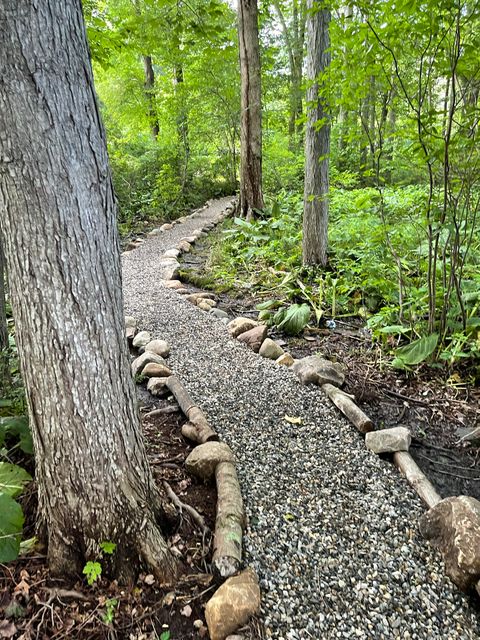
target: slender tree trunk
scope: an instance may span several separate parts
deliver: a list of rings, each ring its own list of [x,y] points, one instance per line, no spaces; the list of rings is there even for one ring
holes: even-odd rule
[[[241,81],[241,148],[240,171],[240,215],[249,219],[253,217],[255,209],[262,210],[264,206],[262,187],[262,133],[261,110],[261,83],[257,0],[238,0],[238,23]]]
[[[0,210],[14,314],[35,450],[39,506],[39,533],[47,541],[49,566],[55,575],[78,573],[88,558],[95,557],[100,542],[108,540],[118,544],[112,560],[112,574],[127,580],[144,564],[162,581],[175,573],[175,562],[159,529],[160,497],[150,472],[138,419],[125,339],[115,201],[107,159],[105,138],[95,94],[80,0],[21,0],[3,0],[0,28],[0,48],[2,59],[2,81],[0,85]]]
[[[305,172],[303,234],[303,265],[326,265],[327,261],[329,205],[328,201],[329,177],[330,126],[325,97],[319,95],[318,76],[326,70],[330,62],[329,43],[330,10],[325,8],[320,9],[315,0],[308,0],[307,37],[307,80],[309,84],[307,92],[307,123],[305,139]]]
[[[157,140],[159,133],[159,127],[158,118],[156,113],[155,94],[154,90],[155,80],[155,75],[153,67],[152,58],[150,55],[143,55],[144,75],[145,79],[144,84],[146,94],[149,106],[149,113],[151,132],[153,139]]]
[[[189,137],[188,116],[185,103],[184,90],[184,75],[182,65],[176,65],[174,79],[178,107],[177,120],[177,132],[180,144],[183,151],[181,155],[179,168],[182,184],[182,194],[188,190],[189,178],[189,167],[191,151]]]

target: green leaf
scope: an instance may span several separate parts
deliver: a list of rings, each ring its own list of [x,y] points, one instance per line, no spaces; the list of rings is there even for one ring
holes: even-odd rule
[[[281,321],[277,324],[276,319],[275,322],[278,327],[283,329],[287,333],[291,335],[295,335],[301,332],[309,322],[311,315],[311,310],[309,304],[303,303],[305,304],[293,304],[285,311]],[[274,317],[276,318],[278,314]]]
[[[170,636],[170,631],[164,631],[166,632],[162,632],[162,634],[160,636],[160,640],[170,640],[171,634]]]
[[[8,495],[13,498],[19,495],[22,491],[25,484],[32,480],[31,476],[20,466],[4,462],[0,462],[0,493]]]
[[[113,554],[117,547],[116,543],[114,543],[110,541],[103,541],[99,545],[103,552],[109,555]]]
[[[386,334],[391,334],[389,335],[397,334],[401,334],[408,333],[411,329],[402,325],[391,325],[380,328],[377,333]]]
[[[255,307],[256,310],[269,310],[273,308],[278,307],[281,303],[281,301],[272,299],[258,304]]]
[[[2,434],[9,434],[19,437],[20,447],[23,452],[29,454],[33,454],[33,443],[29,426],[28,419],[24,416],[13,416],[9,417],[0,418],[0,442]]]
[[[432,334],[414,341],[409,344],[399,348],[395,352],[395,357],[402,361],[404,365],[415,365],[420,363],[427,359],[434,351],[438,343],[438,339],[439,337],[437,333]]]
[[[24,518],[22,508],[10,495],[0,493],[0,562],[8,562],[17,558],[19,551]]]
[[[99,579],[102,573],[102,565],[98,562],[88,561],[84,567],[83,572],[87,577],[87,581],[90,586]]]

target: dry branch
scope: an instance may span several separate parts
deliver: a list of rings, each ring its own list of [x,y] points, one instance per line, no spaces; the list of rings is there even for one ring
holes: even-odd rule
[[[214,540],[213,567],[223,578],[236,574],[240,568],[242,557],[242,539],[245,517],[239,483],[234,464],[230,462],[222,462],[217,465],[215,472],[217,488],[217,509]]]
[[[219,440],[218,436],[215,431],[211,428],[204,413],[199,407],[195,405],[188,392],[180,381],[176,376],[171,376],[167,378],[166,385],[175,397],[179,405],[189,422],[182,427],[182,434],[186,437],[198,443],[202,444],[208,441]]]
[[[432,508],[442,500],[435,488],[418,466],[412,457],[408,452],[399,451],[393,454],[393,459],[395,464],[406,478],[409,483],[415,490],[428,507]]]
[[[373,430],[373,424],[369,417],[356,405],[352,399],[352,397],[331,384],[326,383],[321,386],[321,388],[335,405],[354,425],[362,433],[366,433]]]
[[[175,505],[180,511],[184,511],[188,513],[191,517],[194,522],[199,526],[203,533],[208,533],[209,530],[207,526],[203,517],[191,506],[181,501],[167,482],[163,480],[163,485],[167,494],[169,498]]]

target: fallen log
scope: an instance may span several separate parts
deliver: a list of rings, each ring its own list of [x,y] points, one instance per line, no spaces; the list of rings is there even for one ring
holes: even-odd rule
[[[393,459],[394,463],[427,506],[431,508],[438,504],[442,499],[435,488],[418,466],[410,454],[404,451],[400,451],[393,454]]]
[[[213,567],[218,574],[225,578],[236,574],[240,568],[242,557],[242,540],[245,517],[241,492],[234,464],[230,462],[222,462],[216,465],[215,473],[217,489],[217,509],[214,538]]]
[[[218,435],[210,426],[204,413],[193,401],[188,392],[180,381],[176,376],[169,376],[165,384],[172,393],[189,422],[182,427],[182,433],[185,437],[194,441],[200,444],[210,441],[216,441],[219,439]]]
[[[350,395],[342,391],[333,385],[325,382],[321,387],[324,392],[341,412],[352,422],[361,433],[367,433],[373,430],[373,424],[369,417],[357,406]]]

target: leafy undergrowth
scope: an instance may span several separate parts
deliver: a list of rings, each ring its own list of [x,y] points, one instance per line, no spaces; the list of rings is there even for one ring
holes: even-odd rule
[[[50,580],[45,557],[35,551],[12,562],[0,566],[0,637],[27,640],[32,638],[53,639],[111,640],[115,638],[134,640],[186,640],[190,638],[208,638],[203,610],[204,605],[218,585],[208,571],[208,565],[211,559],[211,535],[201,531],[186,512],[180,512],[175,528],[169,534],[169,544],[184,569],[182,577],[174,585],[157,585],[152,575],[140,575],[136,584],[130,588],[124,588],[102,576],[101,568],[102,561],[91,562],[85,573],[74,585]],[[179,433],[184,419],[176,404],[165,401],[154,401],[139,387],[144,406],[143,424],[149,460],[157,483],[168,482],[181,501],[194,507],[203,517],[209,530],[213,532],[216,504],[216,492],[215,487],[199,483],[186,473],[183,462],[192,448]],[[33,534],[36,503],[35,487],[30,484],[30,489],[20,498],[26,517],[24,536]],[[165,409],[165,413],[150,417],[145,413],[154,408]]]

